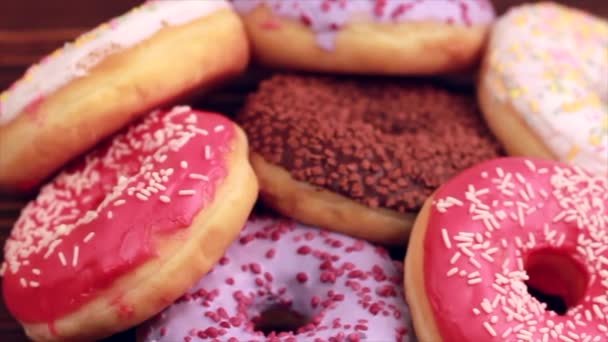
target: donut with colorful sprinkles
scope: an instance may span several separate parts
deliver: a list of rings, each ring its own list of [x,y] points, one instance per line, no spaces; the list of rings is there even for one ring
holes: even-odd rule
[[[498,20],[492,32],[481,75],[478,89],[480,105],[490,127],[512,155],[548,158],[578,165],[608,178],[608,21],[575,9],[552,3],[540,3],[523,5],[512,9]]]
[[[608,179],[588,172],[577,166],[543,159],[508,157],[481,163],[463,172],[438,189],[427,201],[415,224],[406,258],[406,292],[418,338],[422,341],[574,341],[597,342],[608,340]]]
[[[32,190],[57,171],[66,163],[93,147],[100,141],[122,128],[138,116],[180,98],[210,87],[242,71],[248,63],[249,57],[247,38],[241,21],[225,0],[208,1],[149,1],[85,34],[46,57],[28,69],[24,76],[0,95],[0,189],[11,192]]]
[[[391,260],[387,252],[364,241],[306,226],[290,220],[260,217],[250,219],[240,235],[217,265],[181,298],[138,330],[139,341],[149,342],[200,341],[225,341],[229,342],[250,341],[342,341],[346,342],[369,341],[387,341],[403,342],[412,341],[408,328],[409,314],[403,293],[402,282],[403,267],[401,262]],[[263,328],[265,318],[272,310],[285,316],[290,314],[299,318],[292,320],[292,328],[279,331]]]
[[[495,16],[491,1],[486,0],[262,0],[232,0],[236,10],[242,15],[253,47],[253,52],[258,61],[274,67],[313,71],[340,73],[399,75],[430,75],[469,69],[477,63],[486,38],[488,29]]]
[[[196,111],[185,106],[166,111],[156,111],[75,163],[42,189],[38,197],[24,208],[4,248],[4,262],[2,266],[4,299],[9,311],[23,326],[28,336],[37,341],[94,340],[131,327],[153,316],[180,296],[216,263],[241,230],[257,197],[257,180],[248,162],[247,143],[244,133],[231,121],[221,115]]]

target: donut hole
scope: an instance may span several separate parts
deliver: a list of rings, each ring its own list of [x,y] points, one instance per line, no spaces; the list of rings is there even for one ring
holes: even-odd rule
[[[559,315],[564,315],[572,308],[582,301],[589,281],[587,273],[582,265],[570,255],[562,251],[554,249],[543,249],[531,253],[527,258],[525,265],[525,269],[529,278],[526,284],[530,294],[542,303],[546,303],[546,310],[554,312]]]
[[[261,312],[259,316],[254,317],[250,320],[254,325],[254,330],[261,332],[266,336],[273,334],[278,334],[282,332],[291,332],[296,333],[300,328],[309,324],[311,320],[310,317],[295,310],[291,306],[277,304],[269,307]]]

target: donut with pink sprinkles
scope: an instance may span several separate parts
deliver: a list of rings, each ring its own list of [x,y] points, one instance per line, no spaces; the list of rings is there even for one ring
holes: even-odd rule
[[[292,221],[259,217],[250,219],[240,235],[217,265],[181,298],[146,324],[139,332],[142,340],[147,342],[204,341],[352,341],[411,341],[408,329],[409,313],[401,286],[403,269],[400,262],[391,260],[386,250],[353,238],[312,228]],[[307,321],[293,331],[263,332],[256,327],[256,322],[268,309],[280,307],[300,315]]]

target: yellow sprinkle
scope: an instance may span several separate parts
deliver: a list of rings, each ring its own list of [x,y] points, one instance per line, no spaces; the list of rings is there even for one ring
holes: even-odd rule
[[[515,18],[515,23],[516,25],[521,27],[526,25],[528,20],[526,19],[528,18],[524,15],[520,15]]]
[[[512,99],[516,99],[520,97],[521,95],[525,93],[525,91],[521,88],[512,88],[514,89],[510,89],[509,94]]]
[[[540,106],[539,102],[535,99],[531,99],[530,102],[530,106],[533,112],[533,113],[538,114],[540,111]]]
[[[596,147],[601,145],[602,141],[602,137],[600,135],[594,134],[589,137],[589,142],[592,146]]]
[[[573,161],[579,153],[580,149],[581,148],[577,145],[573,145],[568,153],[567,152],[566,160],[569,162]]]

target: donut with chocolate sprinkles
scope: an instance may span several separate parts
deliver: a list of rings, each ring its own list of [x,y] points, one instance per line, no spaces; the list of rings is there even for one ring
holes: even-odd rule
[[[473,97],[446,89],[430,83],[373,78],[354,78],[284,74],[274,76],[262,82],[258,90],[249,97],[237,118],[248,135],[252,149],[251,162],[260,181],[261,198],[269,205],[284,214],[306,223],[381,243],[402,244],[407,239],[414,217],[427,197],[438,187],[458,172],[485,160],[502,155],[502,149],[483,122]]]

